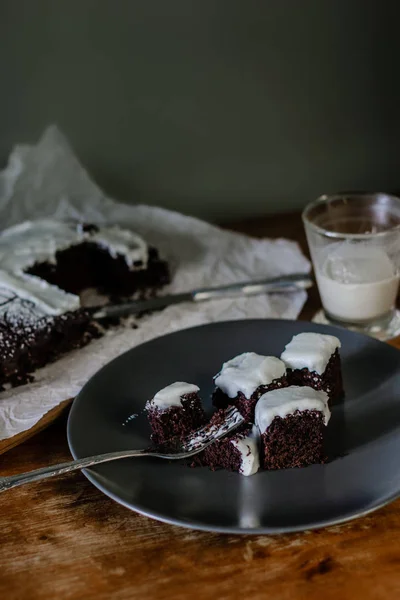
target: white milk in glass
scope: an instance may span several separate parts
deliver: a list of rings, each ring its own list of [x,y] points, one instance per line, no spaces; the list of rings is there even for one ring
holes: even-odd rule
[[[399,277],[393,264],[389,257],[382,248],[360,243],[344,242],[330,245],[324,249],[323,256],[318,256],[318,265],[315,270],[317,282],[323,305],[327,313],[337,320],[351,322],[364,322],[373,320],[388,314],[394,307],[399,284]]]

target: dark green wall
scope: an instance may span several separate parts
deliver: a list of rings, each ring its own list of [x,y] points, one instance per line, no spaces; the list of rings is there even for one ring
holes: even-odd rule
[[[323,192],[349,188],[400,189],[400,132],[399,5],[398,1],[331,0],[0,0],[0,158],[4,160],[13,141],[35,140],[47,123],[57,122],[97,179],[109,192],[126,201],[155,203],[217,220],[298,207]]]

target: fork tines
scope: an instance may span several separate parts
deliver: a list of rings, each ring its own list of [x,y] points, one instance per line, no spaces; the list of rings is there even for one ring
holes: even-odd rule
[[[224,436],[235,429],[244,422],[244,418],[235,407],[231,407],[225,411],[225,419],[222,423],[216,424],[208,424],[202,428],[192,433],[183,444],[183,449],[187,451],[192,451],[201,447],[206,446]]]

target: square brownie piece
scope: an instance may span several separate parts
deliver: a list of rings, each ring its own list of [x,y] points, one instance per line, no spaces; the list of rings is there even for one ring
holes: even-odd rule
[[[166,446],[173,445],[186,437],[195,430],[199,428],[206,423],[206,417],[202,405],[201,399],[198,393],[200,388],[196,385],[184,382],[176,382],[159,391],[151,400],[147,402],[145,408],[152,431],[151,440],[157,446]]]
[[[330,418],[330,412],[328,406],[328,397],[326,393],[309,387],[290,386],[282,389],[272,391],[265,394],[258,401],[255,411],[255,421],[261,436],[261,467],[268,470],[301,467],[325,462],[325,456],[323,444],[325,430]]]
[[[250,423],[254,423],[254,412],[256,404],[261,395],[271,390],[287,386],[286,367],[283,361],[275,357],[259,355],[253,352],[246,352],[224,363],[219,374],[214,377],[216,388],[213,395],[213,404],[219,408],[225,408],[229,405],[235,405],[246,421]]]
[[[317,390],[324,390],[328,395],[331,403],[338,401],[344,394],[339,350],[341,346],[340,340],[335,336],[311,333],[297,334],[286,347],[281,356],[287,367],[287,377],[290,385],[309,386]]]

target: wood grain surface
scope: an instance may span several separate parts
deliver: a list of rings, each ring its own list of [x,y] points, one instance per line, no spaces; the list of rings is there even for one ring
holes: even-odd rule
[[[233,600],[242,598],[296,600],[390,600],[400,598],[400,500],[372,514],[347,524],[310,532],[276,536],[234,536],[196,532],[156,522],[131,512],[104,496],[78,472],[66,477],[20,487],[0,495],[0,598],[6,600],[78,599],[177,600]],[[66,440],[66,413],[45,430],[0,457],[0,471],[2,475],[17,473],[70,458]],[[299,215],[285,215],[235,225],[235,229],[253,234],[274,237],[286,236],[304,243]],[[318,295],[314,289],[301,316],[308,320],[319,306]]]

